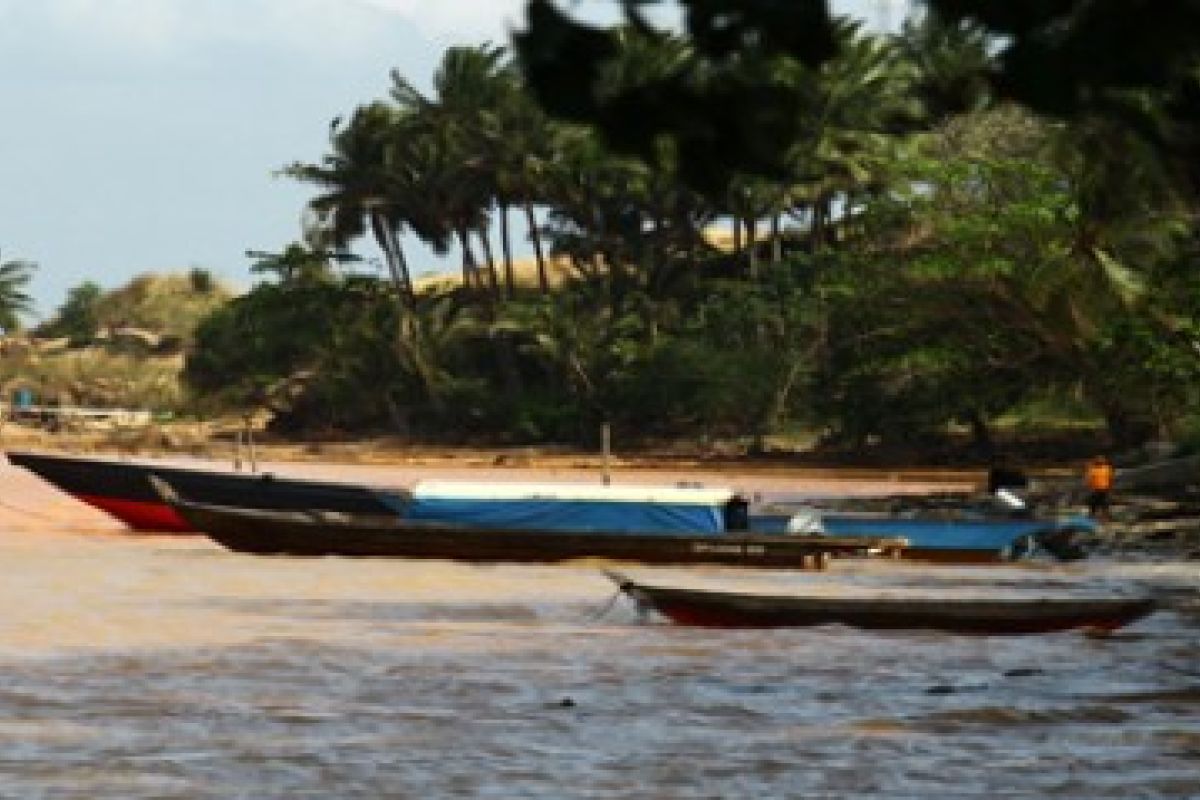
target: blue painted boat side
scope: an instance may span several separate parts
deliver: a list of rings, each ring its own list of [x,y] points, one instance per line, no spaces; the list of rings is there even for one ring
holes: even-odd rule
[[[1004,550],[1025,537],[1070,528],[1086,529],[1095,525],[1090,521],[1046,519],[973,519],[881,518],[847,515],[822,515],[822,526],[826,534],[836,536],[877,536],[900,537],[907,539],[911,548],[929,549],[984,550]]]

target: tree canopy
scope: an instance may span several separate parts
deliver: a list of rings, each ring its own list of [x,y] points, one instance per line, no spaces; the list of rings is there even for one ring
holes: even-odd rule
[[[313,187],[303,244],[255,256],[264,282],[205,321],[187,371],[197,391],[244,403],[266,403],[291,425],[391,427],[412,434],[528,441],[585,440],[605,421],[636,437],[743,437],[762,447],[770,435],[803,429],[833,443],[911,442],[964,430],[978,456],[991,452],[999,421],[1049,406],[1124,444],[1195,427],[1200,304],[1195,277],[1199,196],[1180,162],[1193,142],[1186,102],[1197,69],[1190,35],[1164,38],[1164,67],[1144,64],[1139,49],[1161,22],[1132,21],[1131,50],[1109,65],[1085,51],[1129,15],[1112,4],[1075,2],[991,4],[932,0],[896,33],[875,33],[813,1],[681,0],[686,28],[681,36],[654,28],[631,1],[623,25],[603,28],[581,24],[547,0],[533,0],[512,51],[489,44],[448,48],[426,94],[409,77],[393,73],[386,97],[364,102],[331,123],[326,155],[286,166],[283,173]],[[404,246],[413,240],[462,254],[461,278],[434,286],[415,279]],[[334,268],[360,238],[377,246],[387,279]],[[535,267],[523,277],[514,244],[525,233]],[[1031,63],[1054,77],[1054,90],[1026,85]],[[1185,22],[1186,4],[1164,3],[1163,19]]]
[[[551,113],[567,120],[594,125],[616,150],[641,155],[651,152],[659,138],[671,139],[686,155],[683,174],[690,184],[710,191],[726,184],[740,171],[779,176],[784,155],[800,133],[795,119],[796,91],[778,78],[781,65],[794,64],[812,71],[834,60],[842,49],[826,0],[676,0],[683,13],[690,56],[658,80],[612,92],[601,79],[608,65],[618,58],[618,29],[596,27],[573,18],[550,0],[529,0],[525,27],[514,36],[531,90]],[[976,81],[984,81],[995,96],[1062,119],[1076,120],[1098,115],[1121,121],[1151,142],[1199,188],[1200,108],[1200,6],[1192,0],[1146,2],[925,0],[923,17],[951,30],[988,36],[996,53],[985,62],[975,57],[972,70],[926,83],[929,92],[971,93]],[[627,23],[648,36],[660,36],[642,11],[655,0],[623,3]],[[933,61],[947,42],[928,37],[919,51]],[[926,100],[962,100],[928,95]]]

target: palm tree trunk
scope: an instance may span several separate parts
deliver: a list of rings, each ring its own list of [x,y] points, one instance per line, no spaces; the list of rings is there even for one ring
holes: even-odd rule
[[[477,288],[481,288],[475,256],[470,244],[469,236],[466,228],[461,226],[456,228],[455,232],[460,244],[462,252],[462,267],[464,288],[471,290]]]
[[[809,235],[811,251],[815,252],[821,249],[825,233],[825,206],[823,198],[819,198],[813,202],[811,213],[811,222]]]
[[[413,289],[407,263],[395,234],[385,217],[377,209],[370,212],[370,222],[374,236],[384,255],[384,259],[398,294],[399,303],[410,306],[413,298]]]
[[[752,213],[745,220],[749,273],[752,278],[756,277],[758,271],[757,236],[757,222]]]
[[[990,427],[987,420],[979,409],[973,407],[968,410],[966,418],[972,432],[972,445],[981,456],[989,460],[995,457],[995,449]]]
[[[540,231],[536,221],[531,201],[525,200],[524,207],[529,233],[534,246],[537,263],[539,287],[543,295],[549,294],[549,288],[547,270],[542,245]]]
[[[499,280],[489,234],[485,223],[477,229],[477,236],[479,237],[485,260],[489,294],[494,301],[500,298]]]
[[[778,212],[771,215],[770,224],[770,236],[772,245],[771,252],[771,260],[773,264],[779,264],[783,261],[782,249],[781,216]]]
[[[502,248],[504,261],[505,293],[507,297],[512,298],[515,292],[515,278],[511,247],[509,224],[509,207],[507,203],[500,203],[499,208],[499,216]]]
[[[665,210],[660,204],[655,220],[656,234],[655,250],[657,263],[656,267],[660,279],[667,280],[671,272],[672,261],[671,256],[671,241],[673,234],[673,230]]]
[[[805,360],[798,354],[793,357],[773,392],[759,429],[762,436],[780,427],[785,417],[792,393],[797,385],[802,374]]]

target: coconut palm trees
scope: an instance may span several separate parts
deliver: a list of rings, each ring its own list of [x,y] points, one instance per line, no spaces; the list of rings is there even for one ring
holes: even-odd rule
[[[522,108],[519,85],[502,48],[487,44],[474,47],[451,47],[445,54],[433,78],[433,91],[428,97],[402,76],[393,72],[392,101],[439,157],[420,166],[425,189],[422,202],[430,219],[437,219],[457,242],[462,253],[464,285],[482,289],[494,300],[502,293],[495,262],[490,232],[493,209],[500,217],[505,266],[504,292],[511,295],[513,282],[511,248],[508,233],[508,208],[524,190],[525,182],[520,172],[526,158],[522,145],[535,139],[534,120],[529,118],[527,102]],[[476,243],[485,255],[482,266],[474,252]]]
[[[897,43],[903,55],[916,69],[915,92],[927,117],[934,121],[984,108],[991,100],[991,91],[988,80],[992,64],[987,35],[980,27],[967,21],[946,22],[934,10],[926,8],[919,16],[906,20],[897,39]]]
[[[538,110],[504,51],[491,45],[448,49],[427,92],[394,74],[389,98],[363,106],[331,132],[331,152],[316,165],[292,165],[287,173],[321,187],[311,204],[321,233],[339,247],[367,234],[376,238],[406,309],[392,351],[428,391],[420,394],[431,407],[451,409],[448,352],[472,351],[481,382],[501,390],[534,383],[521,342],[553,340],[545,353],[577,353],[578,328],[589,329],[587,370],[567,358],[535,358],[539,371],[561,370],[556,379],[595,398],[608,397],[605,381],[641,382],[638,372],[688,334],[688,316],[712,312],[705,300],[727,294],[733,307],[757,301],[742,332],[777,383],[765,388],[762,432],[785,416],[816,361],[829,358],[839,333],[856,338],[855,325],[884,328],[896,319],[873,308],[835,325],[828,317],[855,306],[825,303],[819,293],[825,288],[875,298],[873,280],[912,296],[880,299],[913,312],[902,328],[916,338],[942,337],[976,313],[1011,316],[1008,328],[1037,327],[1020,342],[1038,342],[1083,320],[1088,305],[1087,270],[1097,264],[1119,277],[1122,255],[1136,251],[1137,235],[1122,233],[1117,223],[1133,221],[1144,234],[1144,217],[1105,216],[1101,204],[1115,195],[1093,189],[1065,207],[1046,202],[1046,211],[1088,218],[1074,226],[1077,257],[1053,259],[1034,248],[1005,281],[990,276],[985,293],[972,281],[987,265],[953,263],[958,254],[987,251],[972,238],[993,223],[1007,227],[1010,249],[1020,243],[1021,208],[925,223],[925,235],[943,237],[930,258],[918,259],[922,231],[901,224],[882,231],[862,210],[871,206],[909,216],[930,199],[913,190],[918,183],[943,192],[938,202],[953,202],[951,191],[979,189],[970,179],[909,169],[929,154],[913,145],[932,137],[925,128],[964,109],[977,116],[974,78],[988,53],[973,29],[938,27],[929,20],[897,37],[870,35],[854,22],[838,19],[831,27],[837,54],[816,64],[781,58],[719,64],[722,81],[748,87],[761,78],[789,98],[778,110],[794,133],[779,160],[787,170],[774,176],[735,174],[720,193],[699,193],[685,184],[686,160],[706,151],[697,140],[628,130],[639,157],[616,155],[612,139],[583,126],[550,121]],[[677,40],[632,29],[613,32],[609,61],[595,76],[597,98],[651,97],[694,62],[690,48]],[[550,295],[542,245],[576,265],[573,284],[555,291],[580,300],[558,325],[527,311],[549,303],[522,290],[514,274],[510,211],[522,207],[539,258],[539,292]],[[445,294],[452,316],[414,294],[400,238],[414,235],[442,253],[454,245],[463,255],[463,286]],[[874,269],[870,259],[895,248],[899,229],[908,237],[904,264],[950,270],[955,280],[897,280],[901,259]],[[967,366],[937,355],[985,414],[1009,396],[984,396],[974,380],[980,359]],[[699,234],[717,216],[735,219],[736,254],[718,254]],[[1112,176],[1080,169],[1031,193],[1039,201],[1092,180],[1113,185]],[[807,226],[808,253],[784,250],[782,220],[790,216]],[[934,350],[892,340],[900,373]],[[856,259],[866,264],[856,280],[831,285],[842,267]],[[983,360],[995,357],[994,340],[981,336],[970,352]],[[1100,130],[1068,145],[1108,146]],[[971,297],[973,305],[934,306],[932,298]],[[468,321],[479,330],[466,338],[442,336]],[[771,266],[763,265],[763,227],[769,230]],[[490,231],[497,222],[501,234],[496,248]],[[871,352],[854,351],[859,364]]]
[[[405,184],[406,170],[394,168],[403,163],[396,150],[406,142],[398,135],[403,120],[394,108],[382,103],[373,103],[356,110],[349,124],[343,129],[336,125],[331,127],[331,152],[317,165],[296,162],[284,169],[285,175],[323,187],[324,191],[308,203],[316,218],[315,238],[328,240],[330,244],[341,248],[370,231],[381,251],[401,302],[412,303],[412,280],[398,238],[399,227],[409,221],[406,210],[411,199]]]
[[[25,290],[37,266],[32,261],[19,260],[0,261],[0,328],[5,334],[21,328],[21,315],[31,313],[33,309],[32,299]]]
[[[833,27],[838,45],[837,55],[814,70],[793,61],[782,68],[795,92],[800,95],[798,129],[802,132],[789,149],[788,160],[793,175],[790,188],[794,213],[807,221],[811,245],[816,249],[831,242],[835,214],[848,219],[861,195],[885,183],[885,173],[894,161],[897,147],[902,145],[902,135],[914,122],[918,111],[911,91],[913,70],[890,39],[865,33],[860,23],[839,18]]]

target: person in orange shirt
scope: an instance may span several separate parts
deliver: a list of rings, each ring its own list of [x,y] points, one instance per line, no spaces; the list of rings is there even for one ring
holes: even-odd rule
[[[1107,517],[1112,489],[1115,475],[1115,470],[1107,458],[1101,455],[1092,459],[1085,470],[1084,481],[1088,491],[1087,504],[1090,514],[1095,517]]]

